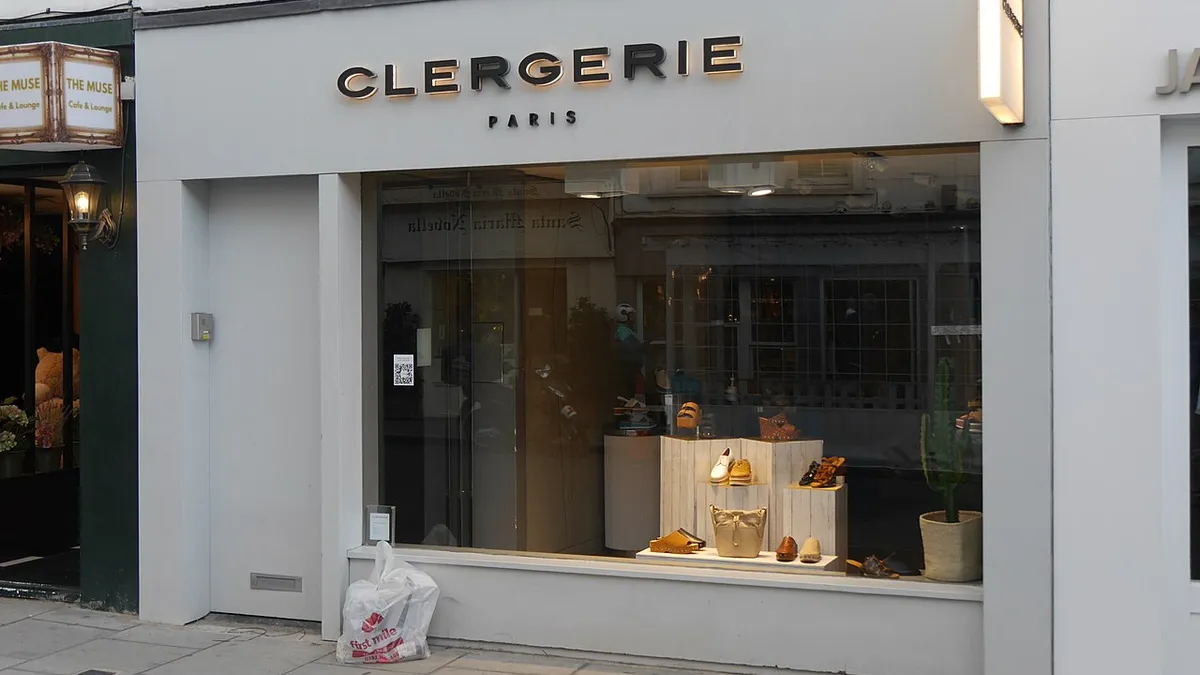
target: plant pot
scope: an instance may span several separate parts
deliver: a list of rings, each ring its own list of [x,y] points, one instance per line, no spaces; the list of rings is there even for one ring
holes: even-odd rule
[[[975,581],[982,578],[983,526],[982,512],[959,510],[959,523],[945,523],[945,511],[938,511],[922,514],[919,521],[924,552],[925,577],[932,580],[950,582],[962,582]]]
[[[62,470],[63,450],[63,446],[55,446],[53,447],[37,447],[35,450],[35,473],[46,473]]]
[[[14,450],[0,453],[0,479],[20,476],[23,472],[22,467],[26,452],[22,450]]]

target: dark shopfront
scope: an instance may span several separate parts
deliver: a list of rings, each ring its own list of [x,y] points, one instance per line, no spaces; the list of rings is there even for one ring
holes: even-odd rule
[[[0,475],[0,510],[9,515],[0,521],[0,595],[77,597],[88,606],[129,611],[137,608],[136,228],[134,123],[132,101],[124,104],[125,142],[120,149],[64,153],[0,150],[0,326],[0,401],[12,398],[42,433],[35,444],[53,447],[27,450]],[[123,13],[0,25],[0,45],[53,41],[119,51],[124,76],[133,75],[132,18]],[[118,227],[115,240],[92,242],[81,252],[78,237],[66,224],[65,203],[58,180],[82,157],[108,181],[100,205],[109,209]],[[40,390],[34,379],[52,384],[51,395],[26,393]],[[39,372],[38,359],[50,359]]]

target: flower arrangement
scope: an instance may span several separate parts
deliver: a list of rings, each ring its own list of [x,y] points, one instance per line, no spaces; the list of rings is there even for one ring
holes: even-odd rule
[[[42,448],[56,447],[63,444],[63,433],[65,425],[74,422],[78,415],[78,400],[70,411],[64,411],[61,401],[53,399],[38,406],[33,434],[35,447]]]
[[[28,415],[20,407],[15,404],[15,399],[9,397],[0,406],[0,452],[6,452],[24,450],[27,446],[32,429]]]

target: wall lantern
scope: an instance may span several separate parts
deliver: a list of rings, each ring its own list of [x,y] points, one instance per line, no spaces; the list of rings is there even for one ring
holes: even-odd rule
[[[70,168],[61,182],[69,211],[69,223],[79,236],[82,250],[87,250],[89,238],[99,241],[109,249],[115,245],[118,232],[118,226],[107,209],[100,210],[100,200],[103,187],[106,183],[99,175],[95,168],[81,160]]]

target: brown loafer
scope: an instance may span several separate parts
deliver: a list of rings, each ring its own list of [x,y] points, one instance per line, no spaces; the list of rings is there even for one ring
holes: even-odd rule
[[[776,551],[776,560],[782,562],[791,562],[796,560],[798,554],[796,541],[790,536],[785,536]]]

